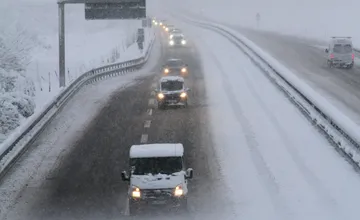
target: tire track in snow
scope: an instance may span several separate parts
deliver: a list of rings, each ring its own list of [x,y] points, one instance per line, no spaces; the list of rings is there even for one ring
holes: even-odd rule
[[[335,199],[331,195],[317,177],[308,167],[303,161],[296,148],[292,147],[293,143],[288,137],[286,130],[281,126],[278,120],[266,104],[261,96],[255,88],[253,81],[250,78],[248,71],[245,69],[242,70],[245,72],[244,77],[248,86],[249,90],[255,99],[261,107],[262,111],[267,115],[271,122],[275,127],[280,134],[282,138],[285,148],[299,169],[299,170],[306,181],[313,190],[314,192],[318,194],[321,198],[329,207],[329,209],[333,211],[337,209],[337,203]]]
[[[231,84],[219,61],[212,51],[208,50],[209,51],[208,55],[212,57],[222,76],[224,90],[229,100],[230,105],[234,113],[236,119],[239,124],[244,132],[245,139],[253,162],[256,168],[266,190],[269,194],[272,201],[273,201],[272,206],[273,205],[276,211],[277,215],[280,215],[278,219],[284,219],[282,220],[292,219],[292,214],[289,208],[280,196],[280,192],[279,187],[274,175],[268,166],[266,162],[259,149],[259,145],[256,139],[256,135],[251,125],[246,117],[242,108],[240,104],[234,97],[236,97]]]

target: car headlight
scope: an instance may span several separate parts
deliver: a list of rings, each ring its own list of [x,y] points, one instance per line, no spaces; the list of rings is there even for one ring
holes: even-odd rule
[[[135,186],[132,186],[132,194],[131,194],[133,198],[140,198],[141,197],[141,193],[139,188]]]
[[[160,24],[161,27],[163,25],[161,21]]]
[[[174,45],[174,41],[172,39],[169,43],[170,45]]]
[[[184,192],[181,185],[177,185],[179,186],[176,186],[174,193],[175,196],[179,197],[183,195],[184,193]]]
[[[167,28],[164,29],[168,32],[170,30]]]
[[[181,42],[183,45],[186,44],[186,40],[182,40]]]
[[[183,98],[187,97],[187,94],[184,92],[180,94],[180,97]]]
[[[169,73],[169,69],[165,68],[167,69],[164,69],[165,74],[166,73]]]
[[[158,97],[159,99],[163,99],[164,98],[164,94],[160,93],[159,92]]]
[[[172,39],[173,38],[173,34],[171,34],[169,38]]]
[[[186,68],[182,68],[181,71],[182,72],[184,73],[188,70]]]
[[[153,24],[158,25],[158,23],[156,22]]]

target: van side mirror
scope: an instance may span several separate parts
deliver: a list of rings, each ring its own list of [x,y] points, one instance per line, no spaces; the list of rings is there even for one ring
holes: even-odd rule
[[[186,172],[186,179],[192,179],[193,177],[193,169],[192,168],[188,168]]]
[[[328,53],[329,51],[327,47],[325,50],[325,53]]]
[[[128,176],[126,171],[122,171],[121,173],[121,177],[123,181],[129,181],[130,180],[129,176]]]

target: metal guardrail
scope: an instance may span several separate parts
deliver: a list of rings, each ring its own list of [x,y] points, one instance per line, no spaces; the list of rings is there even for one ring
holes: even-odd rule
[[[254,49],[241,39],[234,34],[223,28],[216,25],[192,20],[188,18],[181,17],[189,22],[198,26],[204,28],[217,32],[227,38],[246,54],[255,64],[265,72],[268,73],[269,78],[279,86],[294,104],[298,106],[301,111],[324,133],[326,137],[339,147],[356,165],[360,167],[360,141],[357,136],[359,135],[351,136],[357,131],[347,132],[348,128],[341,123],[339,119],[335,119],[319,107],[311,97],[307,97],[304,93],[281,74],[281,71],[278,70],[264,58]],[[277,76],[271,76],[270,70]],[[253,54],[257,59],[254,59],[249,52]]]
[[[8,145],[4,151],[0,153],[0,178],[14,161],[26,150],[27,146],[33,142],[43,129],[71,97],[75,94],[84,86],[103,79],[120,75],[140,69],[147,61],[151,53],[155,39],[155,35],[149,44],[146,52],[143,57],[123,62],[108,65],[93,69],[83,74],[75,80],[58,95],[54,99],[36,119],[20,134],[10,143]],[[5,144],[7,144],[5,139]]]

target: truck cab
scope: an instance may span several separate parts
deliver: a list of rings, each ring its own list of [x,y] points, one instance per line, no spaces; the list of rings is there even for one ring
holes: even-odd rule
[[[187,209],[188,180],[193,178],[193,170],[190,168],[186,170],[183,159],[184,153],[184,149],[182,143],[158,143],[154,144],[133,145],[130,149],[130,172],[123,171],[121,175],[123,181],[129,182],[129,188],[128,193],[130,214],[134,214],[143,206],[157,206],[161,205],[166,206],[179,207],[182,209]]]

